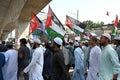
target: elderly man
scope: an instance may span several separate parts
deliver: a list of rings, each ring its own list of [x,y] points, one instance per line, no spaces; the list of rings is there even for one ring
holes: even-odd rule
[[[34,41],[34,45],[33,48],[35,49],[33,53],[32,59],[29,65],[24,69],[24,73],[30,72],[29,73],[29,80],[43,80],[42,72],[43,70],[43,59],[44,61],[43,52],[44,54],[42,46],[40,46],[41,42],[39,39],[35,39]]]
[[[60,50],[60,48],[62,44],[62,39],[58,37],[56,37],[53,41],[53,47],[54,53],[53,51],[52,65],[52,73],[51,80],[71,80],[70,77],[70,76],[67,70],[64,62],[64,58],[62,50]]]
[[[117,78],[119,78],[118,75],[120,72],[120,66],[117,53],[116,52],[111,46],[110,44],[109,46],[110,39],[111,41],[111,36],[107,33],[103,33],[105,34],[102,34],[100,41],[103,46],[101,59],[100,63],[100,67],[99,78],[98,80],[120,80],[120,79]]]

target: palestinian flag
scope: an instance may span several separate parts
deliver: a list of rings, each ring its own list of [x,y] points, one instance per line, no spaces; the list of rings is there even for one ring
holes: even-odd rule
[[[48,33],[49,37],[53,39],[53,38],[58,37],[63,38],[66,32],[64,26],[62,24],[56,16],[50,7],[49,8],[46,22],[46,26],[45,26]]]
[[[112,35],[115,36],[117,34],[117,30],[118,20],[118,16],[116,16],[116,19],[113,26],[114,27],[112,31]]]
[[[32,19],[30,23],[30,33],[34,34],[32,35],[37,35],[43,33],[41,34],[45,33],[47,36],[47,30],[46,32],[45,27],[40,19],[32,12]]]
[[[66,14],[66,18],[65,25],[75,32],[76,34],[80,34],[84,32],[84,27],[79,25],[81,24],[81,22],[67,15]]]
[[[89,37],[83,33],[82,32],[81,39],[82,43],[83,42],[89,39]]]
[[[40,28],[40,26],[36,18],[36,16],[32,11],[32,19],[30,23],[30,33],[34,32],[36,30],[34,29]]]

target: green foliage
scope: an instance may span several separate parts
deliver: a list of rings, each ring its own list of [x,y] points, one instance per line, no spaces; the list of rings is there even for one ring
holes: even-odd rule
[[[8,38],[9,41],[15,42],[15,38],[9,37],[11,38]]]
[[[90,29],[91,31],[92,28],[99,27],[105,24],[103,23],[105,22],[100,21],[102,22],[98,22],[96,23],[90,20],[86,20],[88,21],[84,21],[83,24],[85,24],[87,29]]]

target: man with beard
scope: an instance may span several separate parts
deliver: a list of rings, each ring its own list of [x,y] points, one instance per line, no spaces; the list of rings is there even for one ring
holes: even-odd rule
[[[103,33],[105,34],[102,34],[100,41],[103,46],[101,59],[100,63],[100,67],[99,78],[98,80],[120,80],[118,76],[118,75],[120,72],[120,66],[117,53],[116,52],[111,46],[110,44],[109,46],[110,39],[111,41],[111,36],[107,33]]]
[[[70,77],[70,76],[67,70],[64,62],[64,58],[62,50],[60,50],[60,48],[62,44],[62,39],[58,37],[56,37],[53,41],[53,51],[54,49],[53,53],[52,64],[52,73],[51,80],[71,80]]]
[[[25,38],[21,38],[23,39],[20,39],[20,47],[18,51],[18,79],[20,75],[20,78],[24,77],[24,80],[29,80],[28,74],[27,73],[23,74],[23,70],[27,65],[28,67],[28,65],[30,61],[30,51],[28,47],[26,46],[27,42]]]
[[[33,49],[35,49],[32,56],[32,59],[29,65],[24,69],[24,73],[30,72],[29,73],[29,80],[43,80],[42,72],[43,70],[43,63],[44,59],[43,52],[44,54],[42,46],[40,46],[41,42],[39,39],[35,39],[34,42]]]

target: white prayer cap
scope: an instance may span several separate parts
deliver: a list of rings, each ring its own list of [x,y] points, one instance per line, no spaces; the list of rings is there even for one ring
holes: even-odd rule
[[[100,37],[97,37],[98,40],[100,40]]]
[[[62,45],[63,42],[61,38],[57,37],[55,39],[54,37],[54,42],[59,45]]]
[[[73,39],[72,41],[70,38],[69,43],[73,43]]]
[[[115,36],[114,39],[120,41],[120,37],[119,36]]]
[[[40,43],[43,45],[45,45],[45,42]]]
[[[50,43],[51,43],[51,41],[47,42]]]
[[[91,35],[96,37],[97,35],[95,33],[91,33]]]
[[[41,44],[41,41],[38,39],[34,39],[35,44],[36,43]]]
[[[74,42],[73,46],[74,45],[75,46],[79,46],[79,43],[78,42]]]
[[[109,39],[110,41],[111,39],[111,38],[110,34],[106,33],[105,33],[101,35]]]

